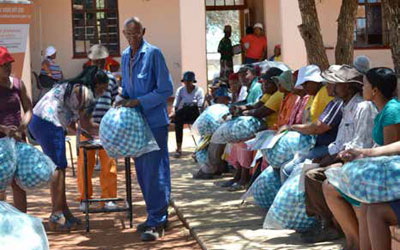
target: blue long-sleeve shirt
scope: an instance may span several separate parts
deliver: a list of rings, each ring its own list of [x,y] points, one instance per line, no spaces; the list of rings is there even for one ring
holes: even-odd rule
[[[150,44],[143,40],[141,45],[132,59],[130,57],[130,47],[126,48],[123,52],[121,60],[122,78],[122,97],[129,99],[138,99],[140,103],[140,108],[151,128],[156,128],[168,125],[169,123],[167,108],[167,98],[173,94],[173,86],[171,77],[160,49]]]

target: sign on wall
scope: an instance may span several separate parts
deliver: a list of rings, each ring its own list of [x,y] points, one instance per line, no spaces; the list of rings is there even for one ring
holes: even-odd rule
[[[29,32],[29,27],[31,16],[31,4],[9,3],[0,3],[0,46],[6,47],[11,53],[15,60],[13,64],[13,75],[21,79],[23,69],[25,54]]]

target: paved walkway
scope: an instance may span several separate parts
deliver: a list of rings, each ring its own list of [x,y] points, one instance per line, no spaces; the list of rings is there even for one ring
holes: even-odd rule
[[[224,179],[214,180],[192,180],[192,173],[196,172],[198,168],[190,156],[194,149],[193,141],[186,133],[184,144],[184,156],[180,159],[175,159],[171,158],[172,186],[173,199],[180,215],[184,217],[184,221],[188,224],[191,231],[203,248],[212,249],[231,249],[229,250],[241,249],[313,249],[317,250],[340,249],[340,243],[328,242],[312,245],[303,244],[299,239],[299,235],[290,230],[266,230],[262,229],[262,225],[264,218],[266,212],[251,204],[241,205],[241,197],[244,192],[228,192],[227,190],[217,186],[216,183],[231,178],[226,175]],[[170,151],[174,149],[174,145],[170,138]]]

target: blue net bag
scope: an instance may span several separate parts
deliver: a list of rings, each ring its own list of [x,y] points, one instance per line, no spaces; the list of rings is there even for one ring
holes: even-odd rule
[[[6,137],[4,138],[0,138],[0,191],[4,191],[6,189],[7,185],[9,185],[14,177],[16,169],[16,163],[15,144],[15,140],[14,140],[10,138]]]
[[[17,164],[17,168],[15,177],[18,184],[21,188],[26,189],[38,188],[44,186],[49,183],[54,172],[56,167],[52,160],[47,156],[43,153],[34,147],[25,143],[17,142],[16,146]]]
[[[393,201],[400,199],[400,156],[385,156],[381,157],[365,158],[347,163],[340,168],[332,168],[325,171],[328,181],[335,187],[348,196],[363,203],[376,203]]]
[[[111,158],[129,157],[139,157],[144,154],[154,151],[159,150],[157,143],[149,127],[142,114],[136,108],[129,108],[122,107],[118,108],[112,108],[105,114],[101,121],[99,133],[101,144]]]
[[[263,227],[269,229],[288,229],[295,230],[298,232],[304,232],[310,230],[315,225],[316,221],[315,219],[307,216],[305,208],[305,196],[304,191],[300,190],[299,187],[300,178],[302,171],[302,164],[299,164],[293,172],[289,179],[285,182],[277,194],[266,216]]]
[[[304,154],[308,153],[310,149],[314,147],[315,143],[315,136],[307,135],[302,134],[294,131],[289,131],[282,136],[275,144],[272,148],[263,149],[262,151],[263,155],[267,160],[268,163],[275,168],[281,168],[284,164],[293,159],[295,154]]]
[[[281,186],[280,178],[276,171],[271,167],[269,167],[260,174],[252,185],[251,188],[255,204],[262,208],[269,209],[273,202]]]
[[[216,130],[211,139],[212,143],[220,144],[235,143],[245,141],[255,136],[255,135],[262,127],[262,122],[258,119],[254,117],[248,116],[241,116],[239,117],[224,123]]]
[[[28,250],[48,250],[49,248],[47,237],[41,220],[40,219],[27,214],[21,212],[12,206],[4,202],[0,201],[0,248],[3,249]]]
[[[224,121],[223,118],[224,116],[229,114],[229,107],[223,104],[214,104],[203,111],[193,124],[192,128],[194,132],[201,136],[211,136],[218,128]]]

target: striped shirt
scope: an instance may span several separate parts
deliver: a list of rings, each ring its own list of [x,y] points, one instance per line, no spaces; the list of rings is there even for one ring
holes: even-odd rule
[[[100,124],[102,118],[105,114],[112,106],[118,93],[118,85],[114,77],[111,73],[111,72],[106,71],[107,75],[109,78],[109,84],[107,89],[103,94],[103,95],[96,100],[96,104],[93,112],[92,115],[93,122]]]
[[[334,141],[335,141],[337,134],[339,125],[342,119],[342,113],[343,101],[339,99],[335,99],[330,102],[327,105],[318,119],[320,122],[330,127],[330,130],[318,136],[317,139],[316,145],[319,146],[327,146]]]
[[[49,67],[48,65],[51,75],[48,75],[47,71],[43,68],[45,67],[43,65],[40,74],[43,75],[47,75],[54,79],[58,81],[62,80],[63,77],[61,69],[59,65],[55,63],[55,61],[49,58],[48,58],[43,61],[42,66],[47,60]]]

